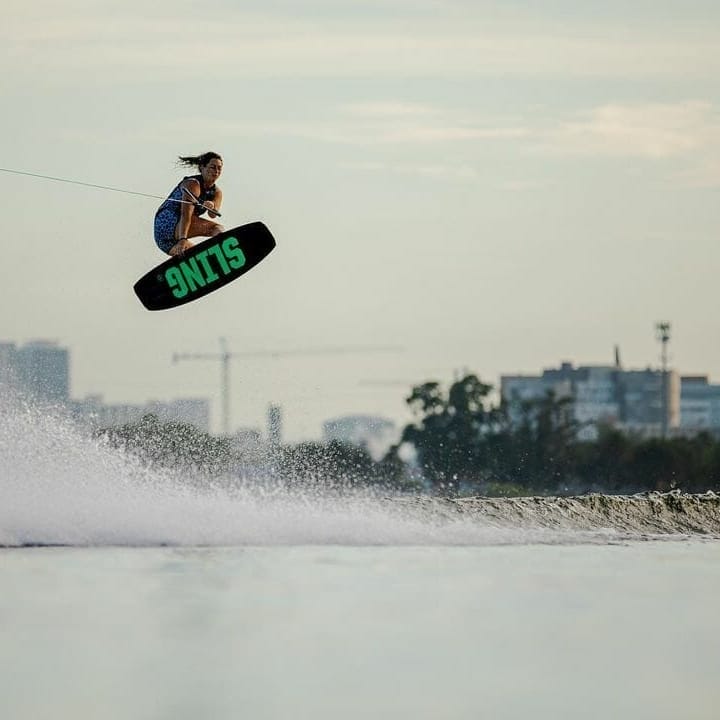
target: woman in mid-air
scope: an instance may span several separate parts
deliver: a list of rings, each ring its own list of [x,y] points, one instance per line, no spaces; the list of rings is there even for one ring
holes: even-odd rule
[[[198,156],[187,156],[179,157],[180,164],[189,167],[197,167],[199,174],[184,177],[157,210],[154,222],[154,234],[156,243],[162,251],[172,256],[181,255],[194,245],[189,239],[199,236],[212,237],[224,231],[223,226],[209,219],[201,217],[206,211],[211,219],[217,217],[222,203],[222,191],[215,184],[222,171],[223,163],[221,156],[214,152],[207,152]]]

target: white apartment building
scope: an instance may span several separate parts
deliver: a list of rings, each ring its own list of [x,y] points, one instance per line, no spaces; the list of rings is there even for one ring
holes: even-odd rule
[[[70,390],[69,351],[54,341],[46,340],[35,340],[20,346],[7,342],[0,343],[0,382],[4,382],[33,397],[37,402],[63,406],[69,399]]]
[[[681,381],[680,426],[683,431],[692,432],[708,431],[716,433],[720,432],[720,385],[710,383],[707,376],[700,375],[696,376],[682,376]]]
[[[668,371],[665,382],[661,370],[624,370],[617,366],[607,365],[574,367],[571,363],[564,362],[559,368],[544,369],[541,375],[502,375],[501,380],[501,395],[507,404],[511,420],[518,420],[521,415],[521,405],[523,401],[538,399],[552,392],[556,398],[570,398],[573,417],[580,425],[580,437],[584,439],[596,438],[598,425],[605,424],[649,435],[656,435],[680,426],[680,378],[675,371]]]
[[[72,414],[77,421],[93,428],[109,428],[138,422],[146,415],[153,414],[162,422],[175,422],[193,425],[203,432],[209,432],[210,422],[210,401],[202,398],[184,398],[167,401],[154,400],[144,404],[123,404],[109,405],[104,403],[101,395],[93,395],[79,401],[73,401],[70,405]]]
[[[381,417],[365,415],[349,415],[340,417],[327,421],[323,425],[323,438],[325,442],[338,441],[347,443],[366,448],[372,457],[377,460],[384,455],[391,446],[399,440],[399,432],[394,422]]]

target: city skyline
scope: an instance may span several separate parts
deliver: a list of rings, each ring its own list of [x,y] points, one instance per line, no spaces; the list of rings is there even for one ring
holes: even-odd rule
[[[135,404],[122,401],[106,402],[103,390],[82,397],[72,393],[71,350],[55,341],[37,339],[22,346],[6,339],[0,339],[0,379],[17,379],[41,399],[63,400],[53,388],[64,388],[64,399],[77,417],[92,415],[100,426],[136,422],[145,413],[157,414],[162,419],[189,422],[204,431],[230,435],[251,431],[266,435],[269,442],[327,439],[344,426],[349,438],[361,427],[366,434],[369,420],[377,426],[368,436],[378,433],[389,423],[398,430],[413,420],[406,406],[406,415],[385,415],[379,411],[358,413],[345,408],[322,420],[320,432],[310,435],[283,437],[286,419],[283,406],[266,401],[263,418],[237,419],[231,415],[231,401],[222,394],[229,386],[231,361],[244,355],[230,352],[222,341],[218,354],[175,356],[172,360],[202,360],[223,361],[219,397],[204,396],[161,398],[154,395]],[[630,412],[637,418],[627,427],[639,429],[646,423],[647,432],[660,421],[639,419],[646,413],[648,418],[659,412],[660,403],[667,402],[669,427],[696,430],[720,428],[720,385],[713,385],[706,374],[683,375],[677,368],[665,367],[667,347],[670,337],[670,323],[662,323],[663,335],[660,367],[649,365],[638,369],[622,365],[620,348],[614,347],[614,363],[592,363],[576,366],[572,361],[564,360],[558,366],[537,368],[531,373],[512,374],[502,373],[496,382],[490,382],[496,403],[502,395],[508,401],[518,392],[516,401],[542,397],[549,389],[559,397],[576,395],[576,415],[580,422],[619,422],[623,425],[623,406],[617,395],[620,376],[629,378],[621,384],[631,383],[642,393],[649,405],[640,405]],[[426,378],[418,383],[437,381],[446,388],[463,374],[472,373],[483,379],[481,373],[468,367],[455,371],[451,378]],[[668,399],[655,398],[663,372],[669,373]],[[325,349],[321,351],[297,351],[289,354],[295,356],[342,353],[342,349]],[[403,383],[397,380],[383,383],[388,393],[398,391]],[[402,394],[404,400],[413,388],[408,384]],[[48,354],[62,358],[48,361]],[[34,355],[40,357],[40,373]],[[13,368],[14,356],[21,362]],[[47,397],[42,398],[44,388],[49,389]],[[269,353],[259,352],[261,358]]]
[[[74,348],[73,389],[81,396],[102,392],[112,402],[184,395],[211,397],[216,413],[220,370],[214,363],[170,364],[173,353],[217,353],[219,337],[235,352],[271,353],[234,361],[231,394],[234,415],[260,425],[269,401],[285,408],[288,437],[317,437],[323,421],[343,411],[404,417],[403,390],[395,382],[450,381],[456,369],[471,368],[493,383],[503,373],[532,372],[570,358],[578,364],[602,362],[618,344],[628,368],[659,363],[654,324],[665,319],[674,325],[670,363],[686,372],[720,379],[720,335],[714,315],[720,259],[720,89],[720,6],[708,0],[625,3],[402,0],[272,0],[138,3],[39,0],[7,8],[1,29],[0,86],[8,112],[0,118],[4,168],[165,196],[183,173],[175,158],[212,149],[224,156],[222,220],[230,227],[261,219],[278,241],[272,256],[230,286],[177,310],[149,314],[131,292],[134,282],[164,258],[152,240],[153,199],[0,172],[4,250],[0,331],[22,343],[36,337],[60,338]],[[281,356],[297,349],[370,346],[403,348],[391,354]]]

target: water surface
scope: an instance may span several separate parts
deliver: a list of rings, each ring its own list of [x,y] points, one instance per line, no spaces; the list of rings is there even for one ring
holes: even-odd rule
[[[717,599],[720,595],[720,544],[709,542],[647,542],[622,544],[383,547],[314,546],[182,548],[41,548],[0,550],[0,705],[2,717],[40,720],[225,718],[336,720],[369,718],[492,719],[625,718],[635,720],[716,719],[720,701]]]

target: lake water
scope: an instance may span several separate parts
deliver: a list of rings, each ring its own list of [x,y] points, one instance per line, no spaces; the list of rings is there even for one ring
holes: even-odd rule
[[[618,502],[508,501],[473,514],[447,500],[376,498],[273,490],[259,483],[232,488],[208,487],[194,478],[168,478],[141,467],[46,414],[15,406],[0,416],[0,720],[230,720],[478,719],[716,720],[720,715],[720,544],[717,540],[717,498],[627,499]]]
[[[617,544],[383,547],[303,546],[184,548],[31,548],[0,550],[0,716],[7,719],[58,720],[288,718],[323,720],[379,718],[492,719],[626,718],[636,720],[715,720],[720,714],[720,654],[718,602],[720,595],[720,544],[692,541]]]

